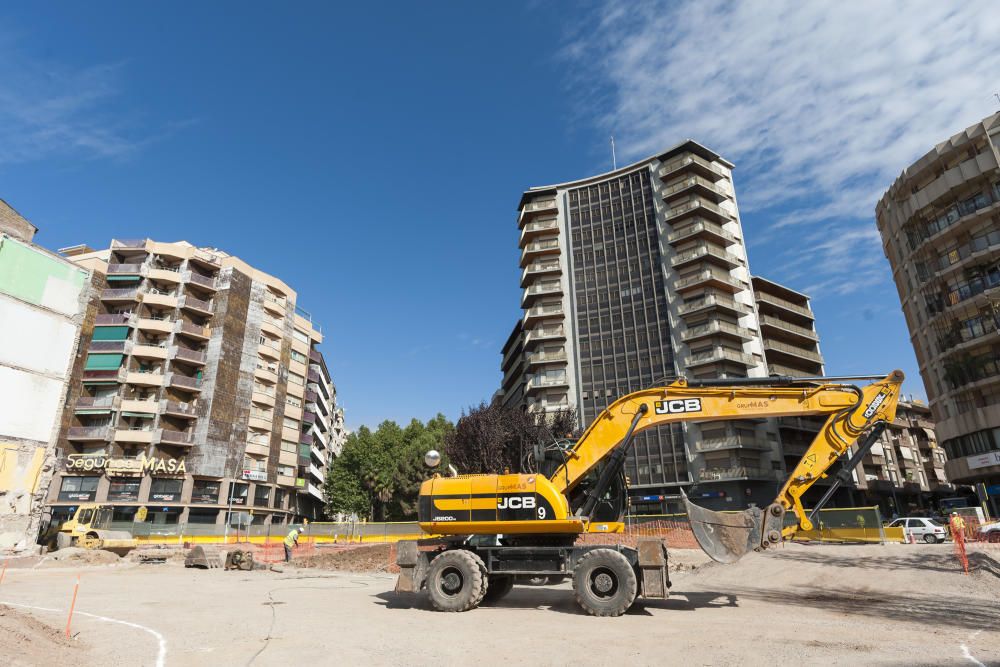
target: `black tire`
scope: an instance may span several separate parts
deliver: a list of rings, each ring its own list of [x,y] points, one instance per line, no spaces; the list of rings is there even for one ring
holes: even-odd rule
[[[55,549],[58,550],[64,549],[72,546],[73,542],[73,538],[68,534],[60,532],[56,534],[55,539]]]
[[[637,593],[637,578],[634,570],[626,557],[619,552],[611,549],[595,549],[584,555],[578,562],[573,574],[573,586],[577,603],[592,616],[620,616],[632,605]]]
[[[481,604],[488,605],[498,602],[511,591],[514,585],[514,578],[510,575],[490,575],[488,578],[488,584],[486,593],[482,600]]]
[[[426,581],[426,586],[433,606],[440,611],[453,612],[461,612],[477,607],[487,592],[488,583],[485,574],[485,566],[480,558],[472,552],[461,549],[444,551],[431,561]]]
[[[938,540],[937,539],[935,535],[929,533],[924,535],[924,539],[925,543],[932,544],[936,544]]]

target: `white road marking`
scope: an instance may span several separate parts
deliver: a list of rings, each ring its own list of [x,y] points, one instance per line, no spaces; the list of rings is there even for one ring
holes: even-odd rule
[[[964,642],[960,647],[962,649],[963,657],[979,667],[986,667],[986,665],[974,657],[967,646]],[[973,639],[983,631],[979,630],[969,636],[969,640]]]
[[[162,634],[151,628],[139,624],[80,611],[75,611],[74,614],[80,615],[96,619],[101,621],[120,624],[147,632],[155,637],[158,642],[158,651],[155,665],[158,667],[164,667],[167,650],[167,644],[166,640]],[[6,601],[0,601],[0,605],[4,605],[49,612],[66,613],[66,609],[58,609],[41,607]]]

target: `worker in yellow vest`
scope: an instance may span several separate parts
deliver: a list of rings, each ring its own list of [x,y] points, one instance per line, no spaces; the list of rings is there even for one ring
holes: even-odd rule
[[[298,541],[302,528],[298,526],[293,525],[291,529],[284,540],[285,562],[290,562],[292,555],[292,549],[298,546]]]
[[[963,538],[966,525],[964,519],[957,512],[953,512],[951,516],[951,524],[952,538],[956,540]]]

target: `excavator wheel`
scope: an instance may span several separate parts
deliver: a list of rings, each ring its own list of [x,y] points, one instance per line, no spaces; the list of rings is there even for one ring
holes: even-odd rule
[[[592,616],[620,616],[632,605],[637,593],[637,579],[634,569],[626,557],[619,552],[611,549],[595,549],[587,553],[578,561],[573,574],[573,586],[577,603]]]
[[[488,578],[488,585],[486,593],[482,601],[483,605],[491,605],[497,602],[509,593],[512,589],[514,585],[514,577],[511,575],[490,575]]]
[[[488,584],[485,565],[477,555],[464,549],[456,549],[443,552],[431,561],[426,580],[426,586],[433,606],[440,611],[453,612],[461,612],[477,607],[487,592]]]

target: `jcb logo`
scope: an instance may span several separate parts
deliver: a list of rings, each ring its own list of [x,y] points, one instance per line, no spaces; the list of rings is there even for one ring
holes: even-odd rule
[[[866,410],[864,411],[863,416],[866,420],[871,418],[876,413],[878,409],[884,402],[888,394],[889,393],[883,389],[873,400]]]
[[[655,414],[659,415],[696,412],[702,411],[701,399],[697,398],[690,398],[688,399],[678,399],[663,401],[655,401],[654,406]]]
[[[536,505],[536,500],[534,496],[508,496],[498,498],[497,509],[535,509]]]

